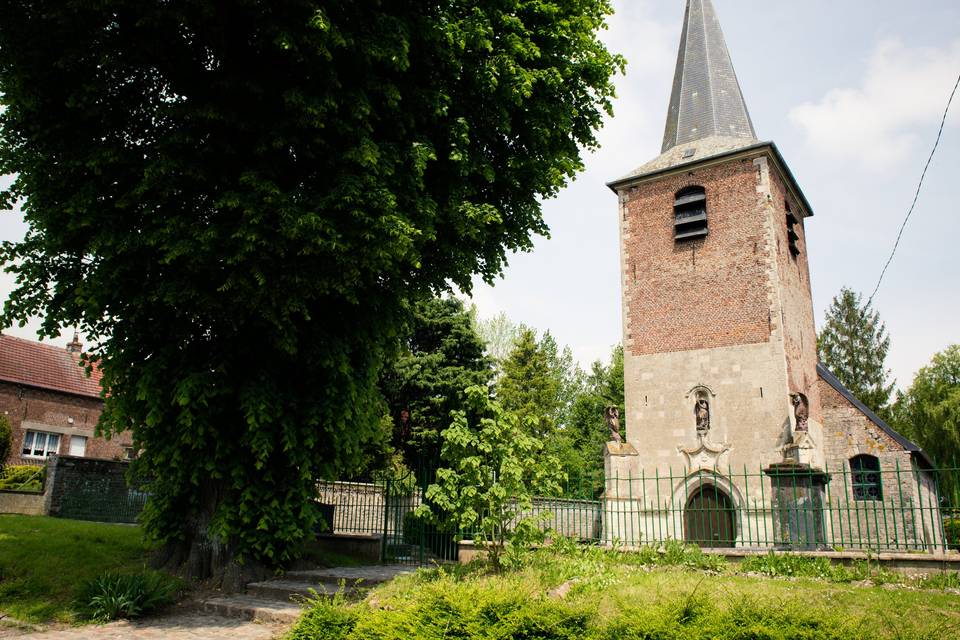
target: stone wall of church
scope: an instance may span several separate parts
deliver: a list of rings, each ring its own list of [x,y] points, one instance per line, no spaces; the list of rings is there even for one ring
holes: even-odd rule
[[[828,523],[832,537],[841,546],[848,540],[850,548],[864,544],[888,550],[932,550],[942,542],[942,523],[933,484],[927,472],[919,468],[908,451],[824,380],[818,380],[824,419],[824,449],[827,469],[831,476],[828,491],[830,517]],[[850,460],[861,453],[879,458],[882,500],[858,500],[853,488],[854,480]]]

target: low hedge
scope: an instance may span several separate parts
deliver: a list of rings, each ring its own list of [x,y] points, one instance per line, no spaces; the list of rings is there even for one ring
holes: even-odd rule
[[[42,466],[18,465],[4,467],[0,473],[0,490],[15,491],[42,492],[46,476],[46,467]]]

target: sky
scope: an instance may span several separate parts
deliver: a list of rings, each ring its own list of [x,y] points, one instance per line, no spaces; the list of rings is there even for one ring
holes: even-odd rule
[[[845,285],[869,296],[889,254],[935,138],[945,104],[960,69],[960,4],[953,0],[806,0],[802,2],[757,2],[753,0],[713,0],[759,138],[776,142],[812,205],[816,216],[806,221],[815,313],[819,325],[833,296]],[[481,317],[506,313],[513,321],[551,332],[585,366],[596,358],[605,358],[622,337],[616,198],[605,184],[659,155],[684,11],[684,0],[613,0],[616,10],[603,37],[612,50],[628,58],[627,74],[617,78],[615,113],[599,134],[600,150],[585,156],[586,170],[558,197],[543,204],[552,237],[538,239],[534,251],[513,256],[502,278],[492,287],[478,282],[472,295]],[[956,188],[960,165],[960,102],[958,98],[902,243],[874,303],[892,338],[888,363],[899,386],[905,388],[935,352],[960,341],[960,270]],[[0,240],[18,240],[26,230],[17,212],[0,215]],[[14,286],[9,274],[0,275],[0,297],[5,299]],[[35,339],[36,322],[6,332]]]

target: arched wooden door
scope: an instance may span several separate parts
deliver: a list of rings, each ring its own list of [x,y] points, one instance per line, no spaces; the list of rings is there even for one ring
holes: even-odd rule
[[[735,540],[735,513],[732,501],[726,493],[714,485],[704,485],[690,495],[684,514],[685,526],[685,541],[703,547],[718,548],[733,547]]]

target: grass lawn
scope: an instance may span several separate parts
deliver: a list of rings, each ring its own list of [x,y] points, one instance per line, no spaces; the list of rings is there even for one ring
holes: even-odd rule
[[[291,640],[413,640],[523,638],[578,640],[792,640],[887,638],[935,639],[960,638],[960,595],[956,576],[925,582],[906,580],[864,568],[820,577],[767,577],[745,571],[694,550],[625,554],[596,549],[544,549],[522,557],[516,569],[499,576],[490,574],[483,566],[426,571],[400,579],[377,590],[362,603],[316,601],[291,634]],[[791,571],[802,573],[804,560],[792,564]]]
[[[37,516],[0,515],[0,613],[22,621],[37,623],[51,621],[70,622],[74,620],[72,605],[76,590],[85,582],[107,571],[134,572],[145,569],[147,550],[143,542],[140,528],[134,526],[92,523]]]

